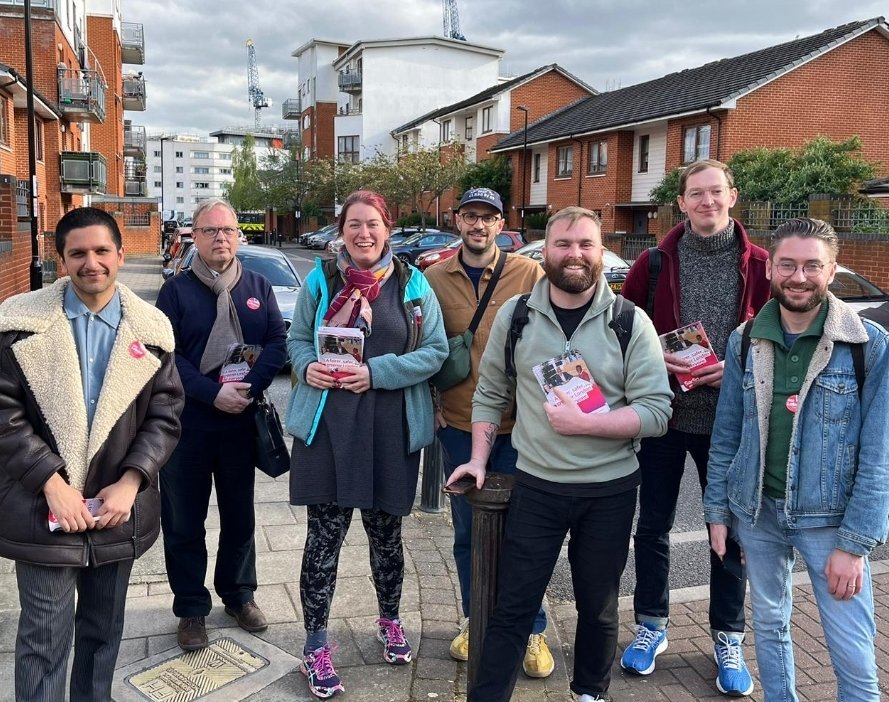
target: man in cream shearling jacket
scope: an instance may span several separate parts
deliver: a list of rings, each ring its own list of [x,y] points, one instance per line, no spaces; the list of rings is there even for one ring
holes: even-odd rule
[[[21,610],[15,654],[15,699],[20,701],[65,699],[66,663],[74,635],[74,659],[69,691],[71,702],[110,699],[111,684],[122,633],[128,581],[133,562],[153,544],[159,533],[158,473],[179,439],[183,392],[173,359],[174,340],[170,322],[158,311],[115,280],[123,258],[120,232],[113,218],[100,210],[81,207],[66,214],[56,228],[56,247],[69,275],[43,290],[12,297],[0,305],[0,556],[15,560]]]

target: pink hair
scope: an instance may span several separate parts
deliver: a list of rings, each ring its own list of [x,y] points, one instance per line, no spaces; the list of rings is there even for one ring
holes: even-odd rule
[[[373,191],[367,190],[358,190],[349,195],[344,202],[341,210],[338,227],[339,235],[343,234],[345,222],[346,222],[348,209],[354,204],[361,203],[372,207],[379,213],[385,227],[390,231],[394,225],[389,209],[383,196]]]

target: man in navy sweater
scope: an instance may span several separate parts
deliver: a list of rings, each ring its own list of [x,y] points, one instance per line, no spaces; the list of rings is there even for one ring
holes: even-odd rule
[[[174,596],[173,613],[180,618],[177,639],[183,650],[196,650],[208,646],[205,619],[212,607],[211,595],[204,585],[207,566],[205,527],[211,488],[215,484],[220,521],[220,534],[213,585],[227,612],[246,631],[257,632],[267,628],[267,620],[253,598],[257,586],[254,534],[254,504],[255,429],[253,401],[269,386],[286,359],[285,326],[268,281],[262,276],[242,268],[236,256],[238,241],[237,215],[227,202],[216,197],[202,202],[192,215],[196,255],[191,269],[166,281],[159,294],[157,305],[171,320],[176,340],[175,359],[187,399],[182,417],[183,438],[161,473],[161,515],[168,577]],[[262,349],[258,359],[241,382],[220,383],[220,369],[232,344],[259,345]]]

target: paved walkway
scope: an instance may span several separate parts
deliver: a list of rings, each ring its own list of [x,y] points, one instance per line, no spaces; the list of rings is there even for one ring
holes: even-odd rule
[[[459,621],[458,585],[451,555],[451,528],[447,513],[432,514],[416,510],[404,522],[407,569],[401,613],[415,650],[415,661],[407,667],[393,667],[382,663],[380,646],[375,639],[376,604],[369,569],[366,539],[357,519],[344,545],[330,624],[331,633],[339,648],[334,658],[347,690],[340,698],[373,702],[464,702],[467,667],[448,658],[448,646]],[[298,581],[305,531],[305,510],[288,505],[287,475],[275,481],[257,473],[256,509],[259,588],[256,597],[272,624],[259,637],[269,644],[270,658],[290,663],[285,674],[259,688],[220,699],[271,702],[278,700],[311,700],[303,676],[293,669],[293,656],[298,655],[304,639]],[[707,595],[704,587],[673,591],[669,649],[659,657],[657,671],[645,678],[624,676],[616,663],[611,693],[615,702],[680,702],[695,700],[725,700],[714,687],[715,670],[707,622]],[[160,542],[134,565],[119,667],[131,669],[159,653],[174,648],[176,623],[171,611],[172,596],[166,581],[162,548]],[[802,575],[794,588],[794,623],[800,700],[811,702],[835,700],[835,687],[810,588]],[[576,615],[573,604],[551,601],[549,640],[556,659],[556,670],[548,680],[530,680],[521,675],[513,702],[567,702],[573,699],[568,687]],[[12,701],[13,654],[17,616],[17,595],[12,563],[0,560],[0,702]],[[120,279],[146,299],[153,300],[160,285],[160,259],[129,259]],[[879,627],[889,626],[889,563],[873,563]],[[235,635],[246,642],[217,601],[208,621],[211,637]],[[632,639],[631,601],[621,599],[620,650]],[[882,633],[877,642],[884,694],[889,694],[889,644]],[[206,538],[211,545],[218,536],[218,513],[211,507]],[[762,701],[759,688],[749,699]],[[749,646],[748,664],[756,668]]]

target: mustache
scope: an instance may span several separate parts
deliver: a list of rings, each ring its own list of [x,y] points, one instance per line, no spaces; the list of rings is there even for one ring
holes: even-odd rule
[[[587,269],[591,269],[591,265],[588,262],[581,258],[573,258],[569,259],[566,259],[561,262],[560,268],[565,268],[571,266],[581,266]]]

